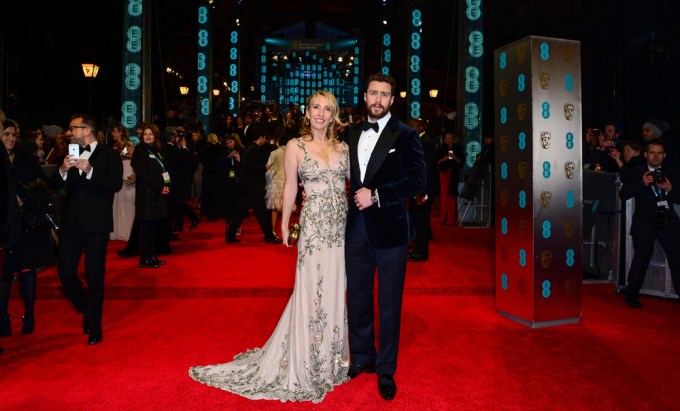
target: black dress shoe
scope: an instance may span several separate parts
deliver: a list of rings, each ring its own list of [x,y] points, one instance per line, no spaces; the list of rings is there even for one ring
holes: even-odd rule
[[[629,306],[633,308],[642,308],[642,305],[638,298],[634,296],[626,296],[625,299],[625,303]]]
[[[386,400],[391,400],[395,398],[397,390],[396,384],[392,375],[386,374],[380,374],[378,377],[378,387],[379,393],[382,398]]]
[[[24,315],[22,319],[23,319],[22,334],[30,334],[34,332],[34,315]]]
[[[233,237],[228,236],[226,237],[225,238],[225,242],[228,243],[240,243],[240,240]]]
[[[90,331],[88,338],[88,344],[90,345],[94,345],[99,343],[103,340],[103,336],[101,328],[97,328],[99,329],[94,329]]]
[[[189,228],[189,231],[191,231],[195,229],[199,224],[200,220],[199,218],[198,218],[193,221],[192,222]]]
[[[159,260],[156,256],[152,256],[150,259],[154,262],[159,265],[163,265],[167,263],[163,260]]]
[[[374,365],[370,364],[362,366],[354,364],[352,364],[349,368],[347,374],[350,378],[351,379],[353,379],[363,373],[375,373],[376,369]]]
[[[411,255],[407,257],[407,261],[417,262],[418,261],[426,261],[428,260],[428,256],[416,253],[412,253]]]
[[[272,237],[265,237],[264,241],[268,243],[281,243],[282,241],[281,239],[275,236],[270,236]]]
[[[140,261],[140,268],[160,268],[160,265],[150,258],[148,258],[148,259]]]

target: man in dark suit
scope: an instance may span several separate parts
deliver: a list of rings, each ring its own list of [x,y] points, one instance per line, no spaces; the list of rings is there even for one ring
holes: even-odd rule
[[[83,331],[88,334],[88,344],[96,344],[102,341],[101,319],[103,306],[106,251],[110,233],[113,229],[113,214],[112,209],[114,193],[121,189],[123,182],[123,170],[121,158],[117,151],[96,142],[97,121],[92,117],[84,114],[75,114],[71,120],[67,134],[80,146],[81,152],[79,158],[74,158],[70,155],[65,158],[57,173],[50,178],[50,184],[54,189],[66,189],[60,232],[60,243],[57,268],[65,293],[79,313],[83,313]],[[78,263],[84,251],[85,257],[85,273],[88,289],[87,294],[78,276]]]
[[[425,191],[426,169],[420,138],[417,131],[398,121],[390,112],[394,99],[396,85],[392,77],[381,74],[372,74],[364,95],[369,121],[349,128],[347,135],[350,158],[350,193],[352,197],[347,219],[346,254],[349,335],[351,359],[348,375],[353,379],[363,372],[377,372],[379,394],[388,401],[395,397],[397,389],[393,376],[396,371],[402,299],[405,278],[408,243],[414,236],[414,229],[410,223],[406,205],[407,200]],[[375,346],[374,315],[374,276],[377,268],[380,334],[379,351]]]
[[[638,298],[643,284],[648,266],[654,251],[655,240],[658,240],[665,252],[675,291],[680,290],[680,220],[672,205],[680,203],[680,188],[673,189],[680,186],[680,173],[675,169],[662,167],[666,156],[664,144],[658,140],[647,144],[644,155],[647,163],[629,171],[623,182],[619,195],[622,200],[635,199],[635,210],[632,218],[631,233],[634,253],[627,279],[628,283],[625,293],[625,303],[637,309],[643,307]]]
[[[4,267],[5,248],[14,245],[18,242],[18,231],[11,228],[19,227],[19,212],[16,197],[16,186],[12,178],[10,168],[10,160],[4,147],[0,147],[0,268]],[[3,125],[5,118],[4,112],[0,109],[0,134],[4,130]],[[0,354],[4,351],[0,346]]]
[[[410,126],[417,130],[420,136],[427,170],[426,179],[426,188],[423,192],[409,200],[409,212],[414,224],[415,230],[414,248],[408,256],[408,261],[416,262],[429,260],[429,242],[432,237],[431,219],[430,219],[432,203],[439,195],[440,190],[439,175],[436,155],[437,147],[434,140],[425,130],[426,125],[425,121],[420,118],[416,118],[410,121]]]
[[[229,225],[225,239],[226,243],[237,243],[241,241],[236,238],[236,233],[242,222],[248,216],[248,210],[252,208],[264,235],[264,241],[268,243],[278,243],[282,241],[274,234],[271,220],[267,213],[265,198],[265,187],[266,181],[265,174],[268,168],[267,164],[269,153],[265,147],[268,137],[267,129],[261,125],[255,125],[249,132],[253,140],[244,153],[240,168],[241,172],[238,184],[239,188],[238,207]]]
[[[189,228],[190,232],[198,226],[200,219],[194,212],[188,204],[190,196],[191,179],[196,167],[196,159],[188,148],[185,135],[182,129],[178,130],[173,127],[166,127],[163,133],[164,143],[166,155],[173,187],[168,197],[170,231],[183,231],[183,216],[186,215],[192,223]]]

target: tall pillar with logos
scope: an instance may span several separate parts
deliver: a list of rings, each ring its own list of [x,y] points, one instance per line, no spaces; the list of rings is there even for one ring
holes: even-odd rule
[[[239,114],[240,94],[240,43],[239,39],[240,23],[240,18],[237,13],[237,16],[234,20],[232,28],[229,33],[228,64],[229,62],[227,77],[228,90],[227,97],[227,110],[230,115],[235,117]]]
[[[421,117],[421,106],[422,88],[421,75],[422,67],[421,63],[422,51],[422,28],[423,24],[422,15],[422,9],[419,7],[412,7],[409,12],[409,32],[408,51],[407,74],[407,115],[408,121]]]
[[[212,25],[213,7],[212,2],[202,1],[198,8],[198,38],[197,61],[197,121],[203,123],[206,134],[210,132],[211,123],[212,101],[212,44],[211,40],[212,32]]]
[[[121,122],[130,132],[130,138],[133,143],[139,142],[139,138],[136,134],[135,126],[142,121],[144,111],[143,94],[144,75],[143,66],[144,47],[145,43],[143,42],[145,9],[143,0],[126,0],[124,4],[123,23],[123,36],[122,65]]]
[[[500,314],[531,327],[540,327],[580,322],[582,307],[581,301],[582,267],[581,250],[582,234],[581,98],[580,45],[577,41],[531,36],[494,51],[494,66],[496,149],[496,306]]]
[[[464,148],[466,156],[463,166],[466,170],[472,167],[482,147],[481,143],[482,139],[483,79],[484,38],[483,25],[483,15],[482,0],[459,1],[460,10],[459,15],[459,53],[458,74],[458,111],[462,113],[462,121],[458,120],[457,129],[460,143]]]

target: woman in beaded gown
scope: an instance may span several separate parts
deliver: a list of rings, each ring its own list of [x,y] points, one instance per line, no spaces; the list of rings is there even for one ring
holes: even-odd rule
[[[223,364],[193,367],[188,372],[196,381],[252,399],[268,399],[284,401],[307,401],[320,402],[333,387],[348,380],[349,353],[345,301],[346,286],[344,252],[347,205],[346,182],[349,171],[348,146],[336,139],[341,122],[338,117],[339,109],[335,96],[326,91],[318,91],[309,97],[301,137],[289,141],[286,147],[284,161],[285,178],[281,227],[284,244],[288,246],[289,223],[298,189],[298,177],[303,183],[306,199],[300,213],[300,228],[294,290],[274,331],[264,346],[246,351],[235,356],[233,361]]]

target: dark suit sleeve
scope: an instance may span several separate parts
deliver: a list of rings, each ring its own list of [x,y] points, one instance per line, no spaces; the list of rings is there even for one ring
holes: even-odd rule
[[[426,187],[426,167],[423,150],[419,135],[415,129],[407,128],[404,132],[406,133],[399,151],[401,158],[401,178],[393,182],[376,187],[378,191],[380,207],[387,207],[403,203],[404,199],[416,196],[424,192]]]
[[[624,183],[619,193],[619,197],[624,201],[634,197],[640,194],[645,190],[649,189],[642,181],[642,177],[644,174],[646,169],[646,165],[638,167],[627,172],[627,173],[622,179]]]
[[[107,191],[116,192],[120,191],[123,185],[123,167],[121,158],[117,151],[108,148],[100,153],[105,161],[103,162],[97,159],[93,165],[92,163],[93,171],[90,181],[93,184],[102,188]],[[101,170],[102,166],[105,170]]]

